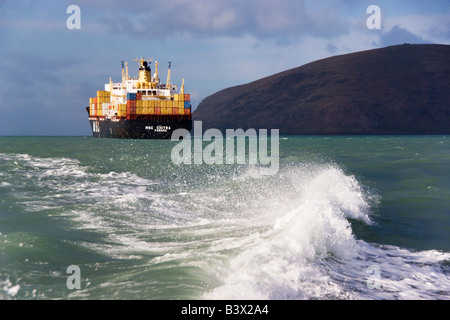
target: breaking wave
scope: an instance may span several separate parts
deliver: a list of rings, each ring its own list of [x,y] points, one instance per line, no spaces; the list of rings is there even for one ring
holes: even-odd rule
[[[370,204],[376,203],[376,196],[362,189],[355,177],[344,174],[341,169],[331,166],[318,166],[320,167],[290,168],[283,173],[290,177],[285,194],[295,193],[297,197],[282,198],[291,203],[291,208],[283,208],[281,212],[273,212],[273,218],[267,231],[259,234],[240,252],[230,259],[217,275],[223,280],[221,285],[204,295],[208,299],[424,299],[448,298],[450,294],[450,285],[448,277],[450,254],[433,250],[418,252],[414,252],[393,246],[373,245],[357,239],[353,233],[351,221],[367,224],[373,224],[370,215]],[[273,198],[267,201],[281,201]]]

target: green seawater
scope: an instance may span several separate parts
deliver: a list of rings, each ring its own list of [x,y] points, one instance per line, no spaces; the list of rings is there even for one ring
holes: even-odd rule
[[[89,137],[0,137],[0,299],[319,299],[450,299],[450,136],[280,136],[279,141],[279,169],[274,175],[261,175],[259,164],[174,164],[170,155],[177,141],[96,139]],[[73,288],[74,281],[69,266],[79,267],[79,288]]]

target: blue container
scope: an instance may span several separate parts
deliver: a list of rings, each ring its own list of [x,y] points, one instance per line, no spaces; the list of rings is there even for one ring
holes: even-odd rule
[[[184,104],[184,108],[186,109],[190,108],[190,101],[185,101]]]
[[[136,100],[136,93],[129,93],[128,91],[127,96],[127,100]]]

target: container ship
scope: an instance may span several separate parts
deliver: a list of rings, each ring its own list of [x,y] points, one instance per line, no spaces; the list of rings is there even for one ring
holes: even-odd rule
[[[170,74],[171,66],[170,61],[167,76],[166,84],[161,83],[158,74],[158,62],[155,60],[155,72],[152,77],[151,66],[152,60],[140,59],[134,60],[140,62],[138,79],[128,77],[128,67],[126,62],[122,61],[122,83],[113,83],[111,79],[104,86],[104,90],[97,91],[97,96],[90,98],[89,105],[86,109],[89,114],[89,120],[94,138],[169,139],[170,139],[173,131],[181,128],[191,131],[192,125],[190,95],[184,92],[184,78],[179,92],[177,86],[170,83]]]

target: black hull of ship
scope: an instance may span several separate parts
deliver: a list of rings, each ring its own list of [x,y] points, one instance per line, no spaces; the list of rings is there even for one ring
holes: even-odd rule
[[[93,134],[93,137],[100,138],[142,139],[170,139],[173,132],[177,129],[185,129],[190,132],[192,128],[192,123],[191,116],[156,116],[152,117],[147,117],[132,119],[118,119],[90,118],[89,120]]]

